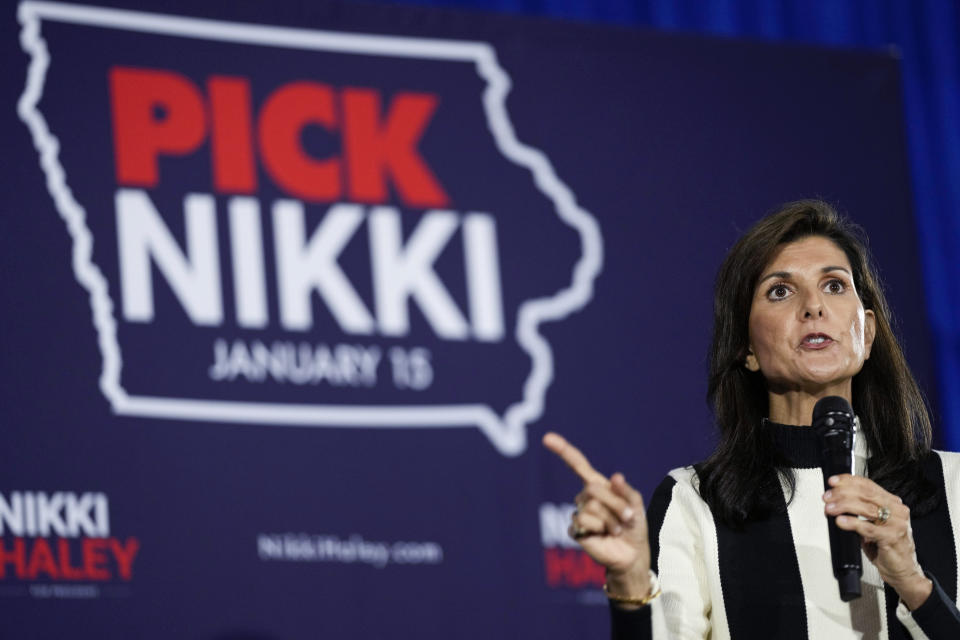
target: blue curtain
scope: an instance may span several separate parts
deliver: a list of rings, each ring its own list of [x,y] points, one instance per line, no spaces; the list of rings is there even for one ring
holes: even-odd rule
[[[926,297],[938,371],[941,434],[949,449],[960,451],[960,44],[960,2],[954,0],[595,0],[393,0],[406,3],[491,10],[648,27],[665,30],[868,49],[896,47],[902,56],[905,110],[914,204],[923,261]]]

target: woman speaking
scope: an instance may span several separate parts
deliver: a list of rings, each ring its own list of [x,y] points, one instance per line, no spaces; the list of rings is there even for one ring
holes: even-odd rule
[[[720,433],[718,446],[705,462],[672,471],[655,491],[645,516],[641,497],[618,472],[609,478],[594,470],[582,453],[556,433],[544,436],[544,445],[563,459],[584,482],[569,532],[606,571],[614,638],[813,638],[831,640],[846,638],[960,638],[960,615],[956,609],[960,528],[960,455],[931,451],[931,425],[922,397],[893,333],[887,304],[858,230],[822,201],[802,201],[788,204],[755,224],[732,248],[717,274],[708,391]],[[823,478],[818,430],[808,427],[817,401],[835,395],[852,404],[858,426],[853,454],[854,473]],[[863,557],[861,596],[844,602],[832,569],[828,518],[835,518],[836,528],[858,534]]]

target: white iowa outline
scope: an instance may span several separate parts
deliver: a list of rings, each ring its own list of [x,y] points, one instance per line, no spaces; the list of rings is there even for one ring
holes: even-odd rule
[[[494,49],[488,43],[344,33],[256,25],[46,2],[23,1],[19,7],[22,48],[31,55],[25,89],[18,103],[18,114],[30,129],[51,196],[73,239],[73,270],[78,281],[89,293],[104,366],[98,383],[116,413],[145,417],[308,426],[367,427],[479,427],[503,455],[518,455],[526,449],[526,425],[542,416],[546,391],[553,377],[552,350],[538,329],[542,322],[559,320],[584,306],[592,298],[593,282],[602,269],[602,242],[599,227],[590,213],[578,206],[571,190],[560,181],[544,153],[518,142],[504,104],[511,80],[497,62]],[[73,196],[58,158],[59,145],[38,108],[51,58],[40,32],[40,19],[139,32],[276,47],[465,62],[472,62],[487,85],[482,97],[489,125],[497,147],[509,160],[532,171],[536,186],[554,203],[559,218],[580,233],[583,252],[573,269],[572,284],[550,297],[524,301],[519,307],[515,338],[532,359],[532,370],[524,385],[522,400],[510,406],[502,418],[484,404],[409,406],[343,406],[217,401],[128,395],[120,384],[121,356],[107,281],[92,259],[93,236],[85,223],[85,210]]]

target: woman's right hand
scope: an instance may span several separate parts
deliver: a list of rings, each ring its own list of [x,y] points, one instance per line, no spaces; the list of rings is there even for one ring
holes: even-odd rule
[[[575,447],[558,434],[550,432],[543,437],[544,446],[563,460],[583,480],[584,488],[575,498],[577,509],[572,518],[570,534],[594,560],[607,568],[607,589],[614,595],[642,598],[650,593],[650,553],[647,524],[642,496],[628,484],[622,474],[616,473],[609,479],[594,469],[585,456]]]

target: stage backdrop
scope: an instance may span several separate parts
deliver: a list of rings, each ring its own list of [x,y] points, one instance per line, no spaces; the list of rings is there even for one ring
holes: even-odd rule
[[[548,428],[568,435],[606,472],[621,470],[648,495],[668,470],[704,457],[714,436],[703,394],[714,273],[727,248],[753,220],[782,201],[817,195],[837,203],[866,228],[890,293],[910,362],[929,389],[931,369],[905,160],[896,60],[888,54],[765,45],[423,9],[328,3],[138,3],[138,9],[24,1],[3,10],[1,285],[7,310],[0,319],[0,418],[4,443],[0,479],[0,610],[5,638],[160,638],[601,637],[607,632],[601,573],[564,536],[576,479],[538,444]]]

